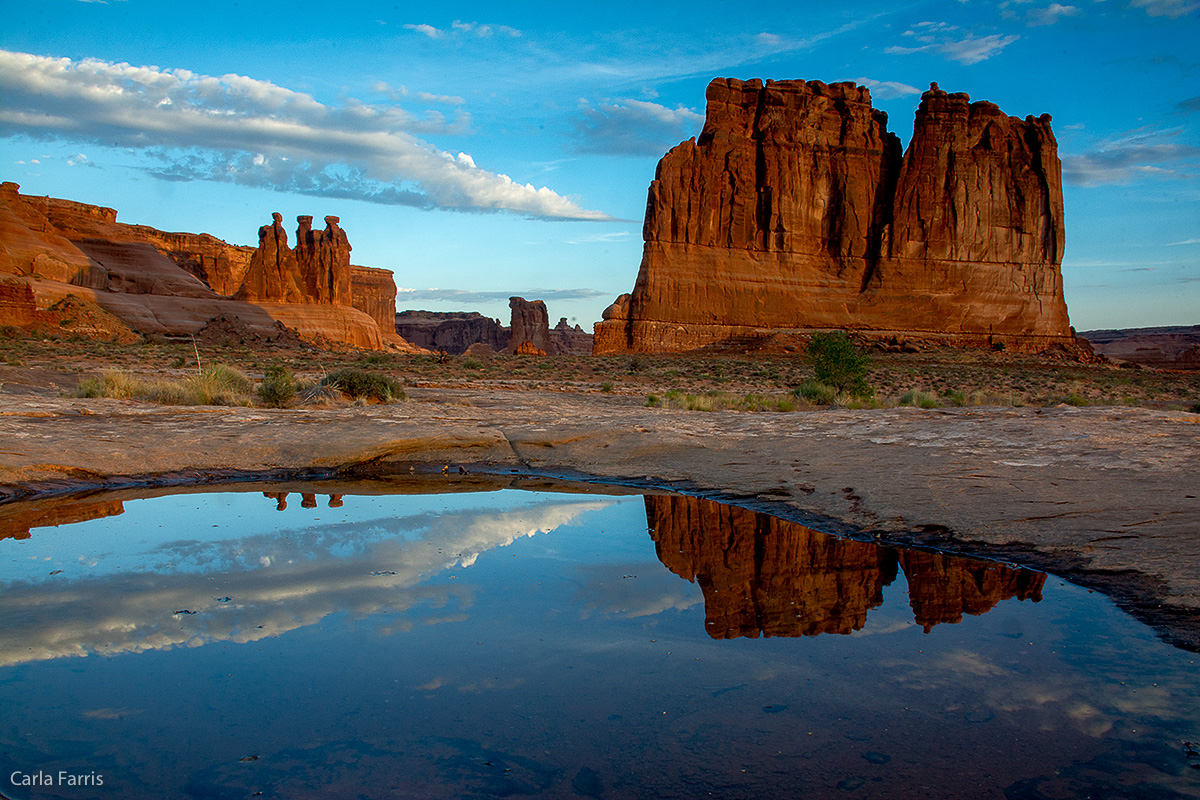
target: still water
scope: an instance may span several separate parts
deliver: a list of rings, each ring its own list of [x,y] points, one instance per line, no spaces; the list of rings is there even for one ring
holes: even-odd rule
[[[779,797],[1171,798],[1200,796],[1200,699],[1196,655],[1166,645],[1104,598],[1051,576],[996,564],[842,539],[751,511],[678,495],[554,493],[513,489],[431,494],[388,494],[378,487],[312,485],[142,497],[129,493],[0,507],[0,794],[10,798]]]

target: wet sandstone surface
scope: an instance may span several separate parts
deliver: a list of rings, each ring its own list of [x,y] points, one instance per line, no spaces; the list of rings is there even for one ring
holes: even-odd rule
[[[671,487],[792,518],[823,530],[886,543],[919,544],[1051,570],[1108,594],[1175,644],[1200,649],[1200,489],[1194,471],[1200,460],[1200,415],[1113,407],[828,410],[784,414],[686,411],[645,408],[638,399],[618,396],[438,388],[413,390],[407,403],[336,409],[177,408],[125,401],[68,399],[0,392],[0,495],[9,499],[0,509],[7,516],[36,513],[28,504],[46,493],[100,487],[210,480],[243,474],[432,472],[436,481],[447,466],[450,480],[482,472],[586,476],[634,485]]]

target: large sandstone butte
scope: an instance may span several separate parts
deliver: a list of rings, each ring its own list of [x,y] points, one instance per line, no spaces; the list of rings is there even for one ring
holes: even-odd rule
[[[784,331],[851,328],[871,335],[917,337],[966,346],[1000,345],[1026,352],[1076,344],[1065,306],[1060,268],[1064,239],[1060,165],[1048,115],[1022,120],[1004,115],[996,105],[940,90],[935,83],[922,97],[908,151],[902,155],[898,138],[886,129],[887,114],[872,107],[868,89],[851,83],[717,79],[708,85],[706,122],[699,138],[676,146],[661,160],[649,189],[643,233],[645,250],[633,292],[616,299],[595,329],[595,353],[677,351]]]
[[[208,234],[162,232],[147,226],[118,223],[116,210],[62,199],[21,195],[15,182],[0,184],[0,280],[5,286],[0,299],[0,324],[26,324],[28,294],[33,295],[36,315],[71,294],[98,305],[141,333],[186,335],[198,333],[208,321],[225,314],[239,319],[248,329],[275,336],[278,321],[310,339],[322,339],[375,349],[387,345],[412,350],[393,330],[395,285],[388,271],[349,265],[350,244],[336,217],[327,217],[324,231],[311,230],[311,217],[300,217],[296,249],[291,248],[279,214],[275,214],[273,223],[260,229],[258,248],[231,245]]]

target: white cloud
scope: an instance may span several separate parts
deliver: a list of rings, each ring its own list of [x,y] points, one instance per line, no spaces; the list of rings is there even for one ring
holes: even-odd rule
[[[524,34],[519,30],[505,25],[489,24],[484,24],[476,22],[463,22],[456,19],[448,29],[440,29],[428,24],[404,24],[405,28],[422,34],[433,39],[441,39],[456,36],[471,36],[479,38],[488,38],[497,35],[519,38]]]
[[[1056,24],[1062,17],[1077,16],[1081,13],[1080,9],[1074,6],[1051,3],[1048,7],[1041,9],[1031,9],[1027,15],[1027,24],[1032,27]]]
[[[427,24],[405,24],[404,28],[421,33],[431,38],[441,38],[444,34],[434,27]]]
[[[656,103],[631,99],[619,99],[593,107],[585,101],[581,105],[575,124],[578,151],[582,152],[615,155],[661,155],[674,145],[694,135],[703,126],[704,116],[681,105],[673,109]]]
[[[1165,16],[1173,19],[1181,17],[1200,8],[1200,1],[1196,0],[1132,0],[1129,7],[1142,8],[1151,16]]]
[[[586,210],[546,187],[536,187],[478,167],[468,154],[442,152],[413,134],[462,130],[435,111],[418,118],[399,108],[374,106],[351,100],[341,106],[328,106],[303,93],[242,75],[205,76],[183,69],[164,69],[87,59],[52,58],[0,50],[0,135],[26,134],[134,148],[169,163],[154,174],[173,180],[207,179],[385,203],[471,211],[507,211],[538,218],[609,219],[604,213]]]
[[[892,46],[885,49],[885,53],[902,55],[923,52],[932,52],[941,54],[950,60],[967,65],[978,63],[998,54],[1006,47],[1019,39],[1018,35],[1004,35],[996,34],[980,37],[969,34],[964,35],[956,34],[957,27],[945,23],[923,22],[906,31],[902,35],[916,40],[920,44],[910,47]]]
[[[864,77],[856,78],[856,83],[870,89],[874,97],[878,99],[893,99],[906,96],[922,94],[919,88],[898,82],[880,81]]]

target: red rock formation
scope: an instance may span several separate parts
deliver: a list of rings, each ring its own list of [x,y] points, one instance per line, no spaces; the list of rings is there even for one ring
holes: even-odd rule
[[[593,335],[585,332],[579,325],[570,326],[564,316],[554,328],[550,329],[549,336],[559,354],[590,355],[593,347]]]
[[[0,281],[0,325],[7,327],[30,327],[37,321],[38,316],[34,293],[28,282],[20,280],[4,279]]]
[[[516,353],[526,341],[543,354],[555,355],[558,351],[549,334],[549,316],[544,302],[540,300],[526,301],[523,297],[510,297],[511,320],[509,345],[506,349],[509,354]]]
[[[42,309],[70,295],[98,305],[141,333],[194,334],[210,320],[227,313],[266,336],[275,335],[277,320],[310,339],[325,339],[374,349],[389,345],[404,350],[415,349],[393,333],[394,284],[371,268],[350,268],[350,245],[335,216],[327,218],[327,229],[306,236],[299,260],[288,246],[280,215],[261,229],[258,249],[231,245],[206,234],[168,233],[146,226],[119,224],[113,209],[53,198],[22,196],[16,183],[0,184],[0,277],[19,278],[34,293],[36,306]],[[19,324],[16,299],[0,308],[0,325]],[[371,318],[351,304],[356,292],[372,313]],[[362,275],[365,283],[356,291],[352,274]],[[314,294],[306,292],[305,276],[311,276]]]
[[[350,286],[353,306],[374,319],[381,329],[387,331],[394,331],[396,312],[395,301],[397,290],[392,271],[385,269],[350,265]]]
[[[732,338],[817,329],[850,328],[882,336],[915,335],[969,346],[1001,342],[1015,350],[1039,350],[1055,343],[1074,346],[1062,292],[1063,219],[1059,162],[1048,116],[1020,120],[1003,115],[996,106],[932,88],[923,97],[908,152],[901,158],[898,140],[886,130],[886,114],[871,107],[868,89],[849,83],[717,80],[709,84],[707,118],[699,139],[678,145],[661,160],[647,200],[643,259],[632,294],[619,297],[596,326],[595,353],[688,350]]]
[[[276,211],[272,216],[273,224],[259,227],[259,244],[252,257],[244,280],[235,295],[236,299],[254,302],[287,302],[300,303],[310,298],[305,292],[308,287],[307,274],[303,273],[296,255],[288,243],[288,237],[282,223],[282,215]],[[304,220],[310,218],[301,218],[301,227],[297,237],[304,232]]]
[[[980,615],[1009,598],[1040,600],[1045,574],[965,558],[918,551],[907,551],[830,536],[786,520],[735,507],[686,496],[645,496],[647,520],[659,559],[670,571],[700,586],[705,600],[706,632],[715,639],[765,636],[810,636],[825,633],[847,634],[864,627],[868,611],[883,603],[883,591],[903,568],[908,582],[910,602],[917,623],[929,631],[935,624],[961,622],[963,614]]]
[[[395,329],[399,335],[418,346],[455,355],[466,353],[475,344],[485,344],[493,353],[505,350],[510,340],[509,329],[501,325],[499,320],[489,318],[477,312],[438,312],[414,310],[408,310],[395,314]]]
[[[302,275],[307,301],[315,303],[348,306],[353,304],[350,286],[350,257],[351,247],[345,233],[339,226],[340,219],[335,216],[325,216],[326,228],[322,231],[316,231],[311,228],[312,216],[299,216],[295,254]]]

